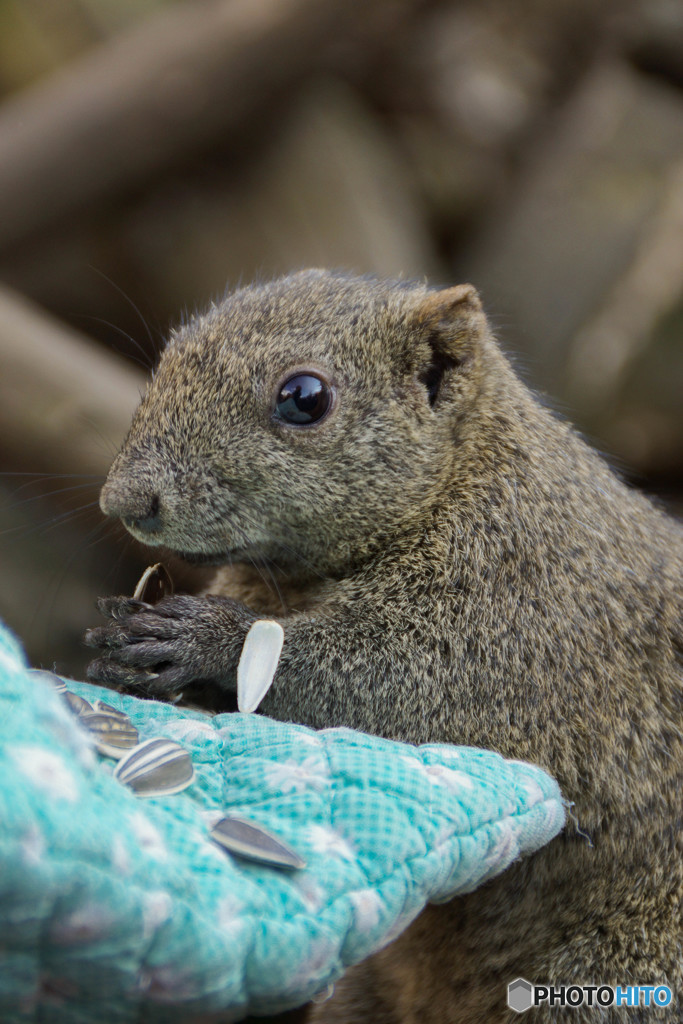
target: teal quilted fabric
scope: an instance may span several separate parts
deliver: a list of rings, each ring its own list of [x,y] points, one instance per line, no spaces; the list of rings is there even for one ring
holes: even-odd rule
[[[22,650],[9,634],[0,630],[0,1020],[7,1022],[161,1024],[224,1011],[226,1020],[298,1006],[339,978],[345,969],[396,938],[428,901],[443,901],[470,890],[551,839],[564,825],[564,806],[556,783],[540,769],[482,750],[441,745],[410,746],[342,729],[316,731],[245,714],[208,715],[68,681],[69,689],[93,701],[98,695],[129,714],[143,739],[162,735],[179,741],[193,758],[197,779],[183,794],[140,800],[111,776],[114,762],[98,755],[85,731],[53,688],[27,674]],[[209,839],[208,830],[226,811],[250,819],[285,839],[307,862],[305,869],[290,872],[256,865],[229,856]]]

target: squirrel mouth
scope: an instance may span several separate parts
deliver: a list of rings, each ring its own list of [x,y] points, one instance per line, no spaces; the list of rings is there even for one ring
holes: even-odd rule
[[[233,561],[229,552],[211,553],[208,554],[177,551],[176,555],[195,567],[204,567],[219,566],[227,564]]]

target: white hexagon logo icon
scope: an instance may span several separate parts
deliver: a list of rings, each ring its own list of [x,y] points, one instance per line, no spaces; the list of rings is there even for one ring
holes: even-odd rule
[[[529,1009],[533,1004],[533,987],[529,982],[522,978],[518,978],[509,984],[507,1001],[510,1008],[517,1013],[521,1013]]]

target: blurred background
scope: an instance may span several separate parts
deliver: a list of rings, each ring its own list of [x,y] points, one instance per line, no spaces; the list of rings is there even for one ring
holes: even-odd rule
[[[501,342],[525,378],[583,430],[625,476],[680,512],[683,491],[683,0],[291,0],[0,0],[0,614],[24,640],[32,662],[80,676],[88,659],[79,637],[98,620],[92,604],[98,594],[130,592],[150,557],[97,510],[96,495],[169,326],[240,283],[312,264],[478,285]],[[188,588],[198,580],[172,569]]]

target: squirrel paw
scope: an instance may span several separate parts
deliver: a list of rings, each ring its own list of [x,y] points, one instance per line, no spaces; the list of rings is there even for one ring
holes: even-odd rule
[[[84,641],[87,646],[99,649],[100,656],[89,664],[86,674],[91,681],[114,687],[138,687],[156,695],[170,696],[187,684],[200,680],[212,681],[234,689],[236,668],[247,631],[256,617],[247,607],[230,599],[211,595],[204,597],[177,595],[165,597],[154,606],[128,597],[99,598],[97,608],[109,621],[103,626],[87,631]]]

